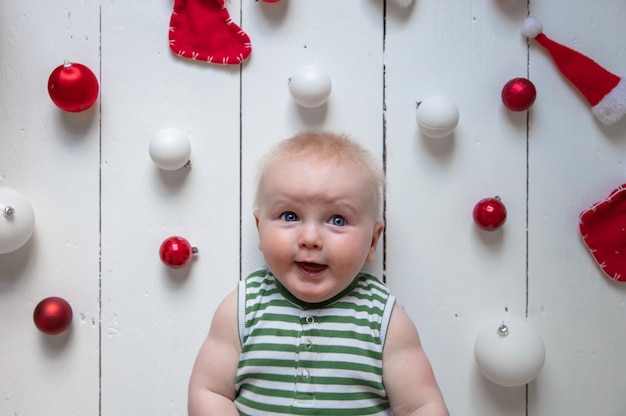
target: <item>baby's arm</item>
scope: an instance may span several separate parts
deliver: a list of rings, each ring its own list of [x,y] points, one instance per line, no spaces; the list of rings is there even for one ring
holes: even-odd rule
[[[224,299],[215,312],[209,333],[198,354],[190,377],[188,397],[188,416],[205,416],[216,415],[220,416],[239,415],[233,402],[236,393],[235,388],[236,374],[240,352],[240,346],[237,321],[237,289]]]
[[[428,359],[422,347],[417,330],[407,313],[396,304],[393,309],[383,352],[383,380],[394,415],[399,416],[411,415],[416,416],[449,416],[448,412]]]

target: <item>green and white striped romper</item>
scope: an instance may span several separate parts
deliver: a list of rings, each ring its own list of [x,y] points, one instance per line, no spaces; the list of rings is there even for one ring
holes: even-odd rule
[[[391,415],[391,409],[382,381],[382,354],[387,329],[395,299],[384,284],[376,277],[361,272],[346,290],[328,301],[318,304],[304,304],[287,291],[268,270],[254,272],[239,284],[238,314],[239,332],[242,348],[236,379],[237,396],[235,403],[241,415],[330,415],[334,416]]]

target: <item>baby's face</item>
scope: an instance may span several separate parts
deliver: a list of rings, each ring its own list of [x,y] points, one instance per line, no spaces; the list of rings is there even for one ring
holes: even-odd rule
[[[283,162],[268,169],[260,188],[259,206],[255,213],[259,236],[259,247],[269,268],[279,281],[295,296],[304,302],[315,303],[328,300],[349,286],[366,261],[372,261],[383,226],[382,222],[377,220],[377,209],[367,176],[352,163],[322,163],[304,159]]]

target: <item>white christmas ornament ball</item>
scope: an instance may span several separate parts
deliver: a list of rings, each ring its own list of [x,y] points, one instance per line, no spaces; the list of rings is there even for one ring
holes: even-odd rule
[[[0,186],[0,254],[8,253],[16,250],[24,245],[30,238],[34,230],[34,211],[30,203],[21,193],[14,189]]]
[[[414,0],[391,0],[391,2],[398,6],[403,8],[407,8],[412,2]]]
[[[416,114],[417,123],[421,131],[426,135],[433,138],[441,138],[450,135],[455,129],[459,120],[459,112],[457,106],[449,97],[441,95],[434,95],[418,103]]]
[[[149,154],[154,163],[161,169],[170,171],[179,169],[187,164],[189,160],[191,149],[190,141],[185,133],[180,130],[172,128],[165,128],[155,133],[150,142],[149,147]]]
[[[302,107],[313,108],[323,105],[328,99],[331,93],[332,87],[331,77],[322,69],[315,65],[307,65],[300,68],[293,74],[289,80],[289,89],[294,101]]]
[[[514,387],[527,384],[537,376],[543,367],[545,360],[545,347],[542,339],[538,332],[529,324],[523,320],[511,318],[499,322],[494,321],[485,326],[477,335],[474,351],[477,364],[483,375],[496,384],[508,387]]]

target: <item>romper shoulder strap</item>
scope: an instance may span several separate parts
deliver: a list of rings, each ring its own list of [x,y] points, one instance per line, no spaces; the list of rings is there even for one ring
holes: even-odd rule
[[[243,347],[243,345],[245,334],[246,312],[246,285],[247,279],[239,280],[238,289],[238,305],[237,309],[238,325],[238,331],[239,335],[240,343]]]
[[[396,297],[392,295],[389,295],[384,309],[381,323],[380,334],[380,341],[382,346],[384,346],[388,328],[392,313],[394,305],[395,305]]]

